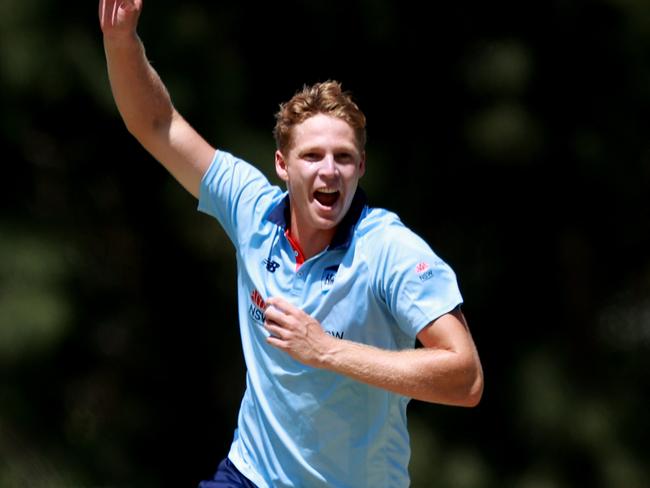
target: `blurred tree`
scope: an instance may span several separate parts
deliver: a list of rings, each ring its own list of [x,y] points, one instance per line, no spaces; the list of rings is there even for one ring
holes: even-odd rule
[[[483,404],[469,411],[412,403],[413,487],[641,487],[649,485],[646,405],[650,396],[650,255],[650,145],[646,134],[650,97],[650,3],[638,0],[436,5],[434,14],[424,13],[422,3],[393,1],[216,3],[193,0],[180,4],[165,0],[146,5],[140,30],[150,57],[165,80],[179,109],[209,140],[258,164],[272,178],[273,112],[304,83],[336,77],[357,96],[369,119],[369,172],[363,183],[373,204],[394,209],[457,269],[466,302],[465,309],[487,372]],[[227,451],[244,382],[244,366],[238,346],[233,249],[216,223],[195,211],[195,203],[127,134],[114,109],[105,70],[95,6],[40,0],[4,0],[0,5],[0,125],[4,190],[0,194],[0,486],[193,486]]]

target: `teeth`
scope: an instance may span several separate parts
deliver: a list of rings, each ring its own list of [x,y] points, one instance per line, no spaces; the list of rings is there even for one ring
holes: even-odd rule
[[[333,188],[322,188],[317,190],[318,192],[330,194],[333,193],[337,193],[335,192],[339,191]]]

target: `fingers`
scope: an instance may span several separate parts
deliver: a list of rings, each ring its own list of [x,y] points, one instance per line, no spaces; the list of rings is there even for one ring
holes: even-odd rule
[[[276,322],[283,320],[285,315],[284,311],[274,304],[270,303],[267,299],[266,303],[266,307],[264,311],[265,316],[268,320]]]
[[[275,311],[287,316],[293,315],[294,316],[298,316],[302,311],[302,310],[293,305],[285,299],[281,297],[271,297],[266,300],[267,310],[273,312]]]
[[[276,324],[267,320],[264,324],[265,329],[269,332],[272,337],[276,339],[285,340],[287,337],[287,331],[283,328]]]
[[[115,1],[111,3],[113,3],[113,7],[111,13],[111,25],[113,26],[117,24],[117,16],[119,8],[119,2]]]
[[[117,19],[117,15],[120,7],[122,7],[126,4],[132,4],[132,2],[125,1],[119,0],[100,0],[99,5],[99,14],[100,22],[102,26],[115,26]]]
[[[291,332],[292,326],[290,323],[289,317],[277,309],[272,306],[266,309],[265,314],[264,327],[271,335],[285,340]]]
[[[285,300],[279,297],[274,297],[266,300],[264,327],[271,335],[268,339],[273,338],[276,342],[279,341],[283,342],[291,336],[292,322],[290,315],[287,312],[287,308],[292,306]]]
[[[107,4],[111,4],[111,0],[100,0],[99,5],[99,16],[100,24],[103,28],[106,22],[106,13],[109,8],[112,8]],[[112,0],[113,2],[116,0]]]
[[[288,351],[285,341],[273,336],[269,336],[266,340],[268,344],[272,345],[278,349],[285,351]]]
[[[286,309],[286,306],[289,305],[288,302],[281,297],[271,297],[266,300],[267,308],[269,305],[282,310]]]
[[[140,7],[142,3],[141,1],[129,0],[121,0],[123,1],[117,3],[119,3],[119,8],[120,8],[126,11],[131,11],[138,10]]]
[[[116,22],[117,11],[119,7],[120,0],[100,0],[99,7],[99,14],[100,24],[102,28],[106,28],[114,26]]]
[[[102,29],[109,29],[118,27],[121,24],[131,24],[134,18],[137,21],[138,14],[142,7],[142,0],[100,0],[99,5],[99,18]]]

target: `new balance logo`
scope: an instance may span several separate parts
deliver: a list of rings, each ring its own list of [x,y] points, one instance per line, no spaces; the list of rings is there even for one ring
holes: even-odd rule
[[[272,260],[266,259],[265,258],[264,263],[267,271],[274,273],[280,266],[280,264]]]

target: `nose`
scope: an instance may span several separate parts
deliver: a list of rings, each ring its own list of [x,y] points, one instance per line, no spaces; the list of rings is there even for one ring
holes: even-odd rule
[[[333,177],[337,176],[338,172],[338,168],[336,164],[334,156],[329,153],[323,160],[321,165],[320,172],[321,176],[326,177]]]

